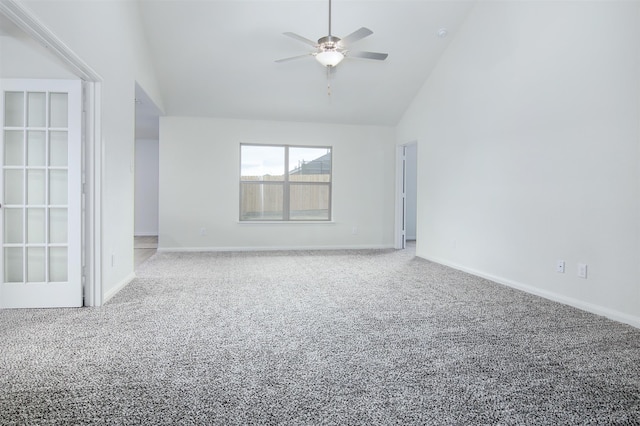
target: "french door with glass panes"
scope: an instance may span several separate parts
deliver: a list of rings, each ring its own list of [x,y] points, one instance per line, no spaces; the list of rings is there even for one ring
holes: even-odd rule
[[[82,292],[81,237],[82,231],[81,208],[82,187],[81,178],[81,119],[81,82],[69,80],[0,80],[2,121],[2,131],[0,137],[2,174],[0,172],[0,216],[2,225],[0,231],[0,268],[1,272],[0,295],[0,308],[41,307],[73,307],[82,305]]]

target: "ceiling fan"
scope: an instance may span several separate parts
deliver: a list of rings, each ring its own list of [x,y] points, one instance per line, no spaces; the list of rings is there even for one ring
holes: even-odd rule
[[[331,30],[331,0],[329,0],[329,10],[328,35],[320,38],[315,42],[311,40],[292,32],[286,32],[282,34],[314,47],[315,51],[305,54],[276,60],[275,62],[283,62],[298,59],[309,56],[312,56],[329,71],[339,64],[345,57],[379,60],[385,60],[389,54],[383,53],[363,51],[354,51],[349,49],[349,45],[366,37],[374,33],[370,29],[363,27],[342,38],[332,35]]]

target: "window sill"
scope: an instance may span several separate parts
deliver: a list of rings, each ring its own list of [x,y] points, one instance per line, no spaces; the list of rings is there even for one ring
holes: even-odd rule
[[[237,221],[237,223],[243,225],[247,224],[251,225],[268,224],[277,224],[281,225],[288,224],[320,224],[324,225],[331,224],[335,224],[335,221],[331,220],[332,221]]]

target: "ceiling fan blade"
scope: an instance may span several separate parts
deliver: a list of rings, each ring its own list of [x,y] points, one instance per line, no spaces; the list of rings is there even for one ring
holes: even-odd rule
[[[383,53],[363,51],[348,51],[346,55],[348,57],[368,59],[379,60],[384,60],[388,57],[388,53]]]
[[[306,44],[308,44],[314,47],[318,47],[318,43],[304,37],[292,32],[286,32],[282,34],[292,38],[293,38]]]
[[[278,63],[293,60],[299,59],[305,57],[310,56],[313,54],[311,53],[306,53],[308,54],[299,55],[291,57],[284,58],[276,60],[274,61]]]
[[[364,38],[374,33],[370,29],[363,27],[362,27],[354,32],[342,38],[340,43],[344,45],[348,45]]]

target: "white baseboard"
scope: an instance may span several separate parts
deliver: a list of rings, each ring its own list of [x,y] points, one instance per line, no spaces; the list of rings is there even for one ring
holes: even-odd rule
[[[272,246],[256,247],[253,246],[249,247],[244,246],[232,247],[160,247],[156,250],[159,252],[228,252],[232,251],[237,252],[264,251],[290,251],[313,250],[367,250],[394,249],[393,245],[389,244],[390,245],[359,245],[337,246],[288,246],[276,247]]]
[[[510,280],[460,265],[441,259],[433,257],[423,257],[424,259],[465,272],[516,289],[556,302],[570,306],[623,323],[624,323],[640,329],[640,317],[631,315],[608,308],[583,301],[529,285]]]
[[[103,299],[103,304],[106,303],[121,290],[132,281],[136,278],[135,273],[131,273],[124,279],[118,283],[112,288],[105,292]]]

